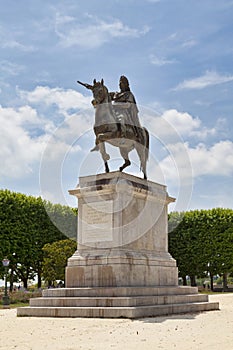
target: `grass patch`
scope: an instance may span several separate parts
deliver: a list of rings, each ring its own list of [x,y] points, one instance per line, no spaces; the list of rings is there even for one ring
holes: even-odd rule
[[[203,290],[199,291],[199,293],[204,294],[212,295],[215,294],[219,294],[222,292],[216,292],[209,290]]]
[[[22,306],[28,306],[29,304],[29,299],[40,297],[42,296],[42,295],[41,291],[35,291],[31,292],[27,291],[18,291],[16,292],[12,292],[8,294],[10,299],[10,308],[14,308]],[[0,301],[0,308],[2,309],[3,307],[2,302]],[[0,300],[3,298],[1,298],[3,295],[4,294],[0,295]]]
[[[10,309],[16,309],[14,308],[29,306],[29,302],[22,303],[21,301],[21,303],[17,303],[11,304],[9,306]],[[0,304],[0,310],[4,309],[2,304]]]

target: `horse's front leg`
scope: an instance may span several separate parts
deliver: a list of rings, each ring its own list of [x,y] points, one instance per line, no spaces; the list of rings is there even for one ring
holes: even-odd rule
[[[122,173],[123,169],[124,169],[130,165],[131,163],[129,159],[128,154],[129,153],[128,150],[122,147],[121,149],[120,147],[120,152],[122,156],[125,161],[125,162],[119,169]]]
[[[107,172],[109,172],[108,162],[107,162],[110,158],[109,154],[106,153],[105,143],[104,142],[100,142],[102,143],[99,143],[99,149],[103,160],[105,165],[105,172],[109,173]]]

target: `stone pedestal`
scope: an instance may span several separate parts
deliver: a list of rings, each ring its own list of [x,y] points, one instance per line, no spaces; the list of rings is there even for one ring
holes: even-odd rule
[[[78,248],[74,255],[68,260],[66,271],[66,288],[43,290],[43,298],[31,299],[29,307],[17,309],[18,316],[75,317],[122,317],[133,318],[215,310],[219,308],[218,303],[208,303],[208,295],[199,295],[196,287],[178,287],[178,273],[175,260],[171,256],[168,251],[167,216],[167,205],[175,199],[168,196],[165,186],[138,178],[134,176],[118,172],[92,176],[80,177],[78,187],[68,192],[78,198]]]
[[[80,178],[79,185],[76,189],[68,191],[78,198],[78,250],[68,261],[66,272],[66,287],[139,286],[174,286],[178,284],[177,269],[175,261],[168,252],[167,231],[167,205],[175,199],[168,196],[165,186],[161,185],[119,172]]]

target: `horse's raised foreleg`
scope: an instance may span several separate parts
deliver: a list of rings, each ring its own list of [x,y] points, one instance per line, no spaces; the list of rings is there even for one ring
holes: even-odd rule
[[[107,162],[110,158],[109,154],[106,153],[105,143],[104,142],[100,142],[102,143],[99,143],[99,149],[103,160],[105,165],[105,172],[109,172],[108,162],[107,164]]]
[[[120,152],[122,157],[124,158],[125,162],[119,169],[121,171],[122,171],[131,164],[130,159],[129,161],[128,152],[129,154],[128,150],[122,147],[121,149],[120,147]]]

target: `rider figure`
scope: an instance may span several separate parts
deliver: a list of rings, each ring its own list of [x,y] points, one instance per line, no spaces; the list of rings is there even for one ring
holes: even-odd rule
[[[109,93],[113,101],[113,106],[117,116],[123,116],[123,119],[121,119],[121,123],[123,124],[123,133],[125,133],[126,129],[125,125],[131,125],[134,129],[136,137],[138,138],[139,130],[137,130],[141,127],[138,116],[138,112],[139,112],[137,107],[135,98],[133,94],[130,90],[129,83],[128,79],[124,76],[121,76],[119,82],[120,92],[113,93]]]
[[[125,137],[126,133],[126,125],[131,125],[134,130],[137,140],[139,137],[140,129],[141,127],[138,116],[138,112],[139,112],[137,107],[135,98],[133,94],[130,89],[128,80],[125,76],[121,76],[119,82],[120,92],[109,92],[110,96],[113,102],[113,107],[115,111],[117,116],[120,120],[121,130],[121,138]],[[96,145],[91,151],[97,151],[100,149],[96,141]]]

